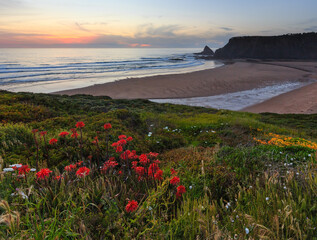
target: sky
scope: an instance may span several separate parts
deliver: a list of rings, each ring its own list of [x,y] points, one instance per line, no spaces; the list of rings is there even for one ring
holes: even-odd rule
[[[213,48],[223,47],[231,37],[245,35],[278,35],[282,34],[317,31],[317,0],[187,0],[53,0],[0,0],[0,47],[120,47],[162,47],[199,48],[207,45]]]

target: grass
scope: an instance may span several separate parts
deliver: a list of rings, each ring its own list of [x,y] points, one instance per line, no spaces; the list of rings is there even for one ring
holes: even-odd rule
[[[113,100],[107,97],[95,97],[84,95],[69,96],[23,93],[13,93],[0,91],[0,238],[7,239],[317,239],[317,178],[316,151],[313,147],[317,139],[317,115],[295,115],[257,114],[166,104],[158,104],[143,100]],[[134,137],[125,147],[138,153],[159,152],[160,167],[163,172],[162,181],[144,177],[139,181],[138,174],[133,170],[131,160],[127,164],[110,145],[122,134]],[[30,172],[21,177],[1,170],[15,163],[27,164],[31,167],[49,168],[53,171],[45,181],[36,179],[35,172]],[[75,174],[79,166],[72,172],[65,172],[65,166],[81,161],[92,171],[82,179]],[[58,137],[59,133],[74,128],[77,121],[83,121],[82,138]],[[172,167],[187,191],[180,197],[176,196],[177,188],[169,181],[176,175],[171,175]],[[115,157],[118,165],[105,172],[99,171],[97,162],[105,163],[109,156]],[[126,206],[129,200],[137,200],[138,208],[131,212],[126,212]],[[47,131],[46,140],[36,134],[37,144],[32,129]],[[103,129],[103,125],[108,122],[112,123],[112,129],[108,132]],[[46,144],[51,137],[59,140],[56,145]],[[272,136],[285,142],[281,145],[279,140],[270,142]],[[58,180],[53,178],[60,175],[65,178]],[[92,142],[98,135],[98,144]]]

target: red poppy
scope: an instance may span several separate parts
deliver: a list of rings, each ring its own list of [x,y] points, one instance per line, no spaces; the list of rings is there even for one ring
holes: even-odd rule
[[[53,138],[49,141],[50,146],[51,145],[53,145],[57,143],[59,141],[57,139]]]
[[[76,163],[77,166],[81,166],[83,163],[83,161],[80,161]]]
[[[34,135],[37,131],[38,133],[38,129],[33,129],[32,132]]]
[[[22,165],[19,169],[18,167],[19,175],[24,175],[30,171],[30,169],[28,165]]]
[[[55,176],[54,179],[56,180],[60,180],[64,178],[65,177],[63,177],[59,175],[60,176]]]
[[[120,139],[117,143],[121,145],[123,145],[127,144],[127,141],[124,139]]]
[[[183,193],[184,193],[186,192],[186,188],[182,185],[181,185],[177,187],[177,194],[176,192],[177,197],[181,197]]]
[[[162,180],[163,172],[160,168],[159,170],[157,170],[154,176],[155,179],[158,180]]]
[[[41,131],[40,134],[40,136],[43,136],[47,134],[47,131]]]
[[[128,212],[132,212],[136,210],[138,207],[138,202],[134,200],[131,200],[131,202],[130,200],[126,206],[125,210]]]
[[[112,158],[110,159],[104,163],[103,168],[102,166],[102,171],[107,171],[110,167],[114,167],[118,165],[118,164],[115,160],[114,162],[114,158]]]
[[[84,177],[88,175],[89,175],[90,169],[86,167],[82,167],[78,169],[76,173],[77,176],[80,177]]]
[[[118,139],[126,139],[127,138],[126,135],[122,135],[118,136]]]
[[[75,131],[74,130],[71,136],[71,138],[76,138],[80,135]]]
[[[105,130],[110,129],[112,128],[112,125],[109,123],[105,123],[107,124],[104,124],[104,129],[107,129]]]
[[[115,143],[111,143],[113,144],[110,146],[115,147],[119,144],[117,142],[113,142]]]
[[[117,146],[116,150],[117,154],[118,152],[122,152],[123,150],[122,146]]]
[[[155,163],[151,163],[153,164],[150,164],[148,171],[148,175],[151,177],[153,177],[157,170],[159,170],[159,168],[157,164]]]
[[[171,169],[170,172],[171,170],[171,175],[176,175],[177,173],[172,167]]]
[[[122,171],[120,170],[118,173],[118,175],[122,175]]]
[[[37,179],[44,179],[49,176],[49,175],[52,171],[47,168],[43,169],[40,170],[40,171],[36,173]]]
[[[70,164],[72,165],[65,166],[64,170],[65,168],[65,171],[69,172],[73,170],[74,169],[76,169],[77,165],[75,164]]]
[[[158,155],[158,153],[153,153],[151,152],[147,154],[151,157],[152,157],[156,158]]]
[[[137,167],[137,163],[139,163],[137,161],[133,161],[132,164],[132,169]]]
[[[145,168],[143,167],[136,167],[135,169],[136,173],[140,176],[143,176],[145,172]]]
[[[170,181],[170,182],[172,185],[176,185],[179,184],[180,180],[180,178],[176,176],[174,176]]]
[[[69,133],[65,131],[64,131],[60,133],[59,136],[64,137],[68,135],[69,135]]]
[[[98,137],[97,135],[95,138],[94,136],[94,140],[92,142],[93,144],[97,144],[99,142]]]
[[[146,155],[147,154],[141,154],[139,157],[140,162],[142,165],[146,165],[149,161],[149,160]]]
[[[83,128],[85,126],[84,122],[81,121],[76,123],[76,128]]]
[[[131,136],[126,139],[128,141],[132,141],[133,139]]]

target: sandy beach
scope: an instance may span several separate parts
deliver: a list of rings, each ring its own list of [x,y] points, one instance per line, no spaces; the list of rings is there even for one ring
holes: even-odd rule
[[[221,94],[230,93],[264,87],[279,84],[291,82],[300,82],[317,81],[317,62],[266,62],[258,61],[254,62],[242,61],[236,61],[214,69],[182,74],[162,75],[150,77],[138,78],[132,78],[104,84],[95,85],[88,87],[58,92],[54,94],[65,94],[69,95],[80,94],[88,94],[96,96],[109,96],[115,99],[135,99],[140,98],[144,99],[167,98],[181,98],[211,96]],[[317,94],[317,85],[315,84],[282,95],[275,98],[245,109],[245,111],[256,112],[301,113],[317,113]],[[310,95],[306,94],[309,89]],[[292,101],[288,100],[292,97]]]

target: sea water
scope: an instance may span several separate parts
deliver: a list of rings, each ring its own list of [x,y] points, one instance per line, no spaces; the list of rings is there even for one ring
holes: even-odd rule
[[[257,88],[249,90],[241,91],[236,92],[204,97],[183,98],[173,99],[151,99],[151,101],[159,103],[168,103],[185,105],[194,106],[206,107],[211,108],[233,110],[242,110],[242,109],[262,102],[271,98],[279,95],[296,89],[304,86],[313,82],[312,81],[300,82],[290,82]]]
[[[0,48],[0,89],[17,92],[24,91],[39,93],[45,93],[83,87],[98,84],[105,83],[128,78],[191,72],[218,67],[224,65],[216,61],[208,61],[201,59],[197,59],[193,53],[202,51],[201,49],[161,48],[122,48],[118,49],[112,48],[56,48],[44,49],[38,48],[34,49],[28,48],[17,49],[13,48]]]

